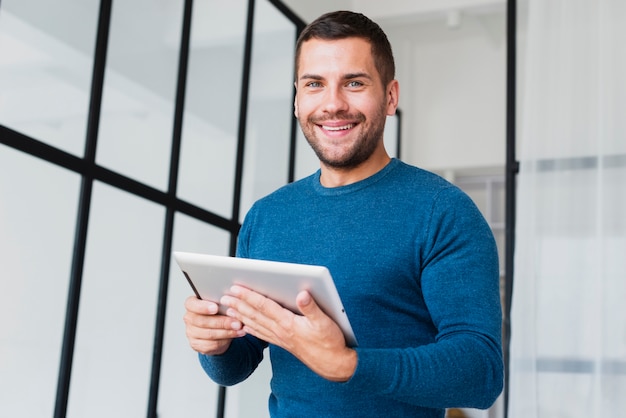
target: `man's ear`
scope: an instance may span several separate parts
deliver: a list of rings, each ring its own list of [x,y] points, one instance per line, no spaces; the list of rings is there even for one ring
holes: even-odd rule
[[[390,116],[394,115],[398,106],[399,100],[399,85],[398,81],[394,79],[389,83],[387,90],[387,115]]]

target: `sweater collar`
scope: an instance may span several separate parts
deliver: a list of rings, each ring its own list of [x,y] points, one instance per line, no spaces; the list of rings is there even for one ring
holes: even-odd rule
[[[320,182],[321,170],[318,170],[312,177],[312,186],[317,193],[321,195],[332,196],[336,196],[355,192],[368,187],[376,183],[382,179],[395,169],[400,163],[399,159],[392,158],[388,164],[376,173],[362,180],[348,185],[328,188],[323,186]]]

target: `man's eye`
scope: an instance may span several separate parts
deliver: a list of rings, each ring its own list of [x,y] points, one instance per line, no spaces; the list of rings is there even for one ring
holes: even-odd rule
[[[362,83],[358,81],[350,81],[348,84],[349,87],[358,87],[363,86],[363,83]]]
[[[306,86],[316,88],[321,87],[321,83],[320,83],[316,81],[313,81],[306,84],[308,85]]]

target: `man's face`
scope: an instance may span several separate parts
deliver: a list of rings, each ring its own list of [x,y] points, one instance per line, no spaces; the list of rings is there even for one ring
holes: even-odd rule
[[[382,149],[384,125],[387,115],[393,115],[397,106],[397,81],[393,81],[385,88],[382,84],[373,60],[370,44],[361,38],[351,38],[329,41],[314,38],[302,43],[296,85],[295,114],[308,141],[322,163],[330,167],[346,169],[356,167],[365,161],[378,149]]]

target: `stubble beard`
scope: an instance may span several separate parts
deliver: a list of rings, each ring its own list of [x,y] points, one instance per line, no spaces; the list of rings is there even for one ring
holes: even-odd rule
[[[358,121],[357,127],[363,127],[366,117],[361,113],[353,115],[341,114],[342,113],[329,115],[323,118],[309,117],[306,122],[300,121],[300,126],[307,141],[315,153],[322,164],[329,167],[342,170],[356,168],[369,159],[374,153],[383,137],[386,115],[383,108],[379,113],[371,126],[368,130],[362,132],[349,148],[340,155],[334,156],[327,150],[323,144],[323,140],[317,138],[317,125],[321,125],[324,121],[341,119]]]

